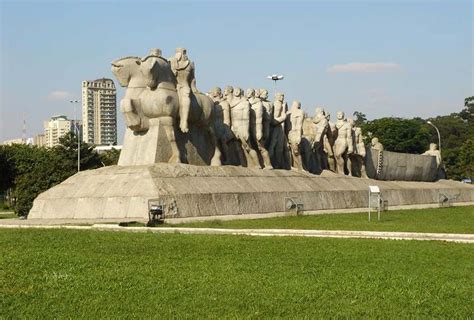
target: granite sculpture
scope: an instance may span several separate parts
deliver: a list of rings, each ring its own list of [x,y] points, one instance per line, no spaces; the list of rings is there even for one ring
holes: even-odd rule
[[[301,103],[298,101],[293,101],[291,106],[287,113],[288,117],[288,140],[290,149],[291,161],[291,167],[301,170],[303,169],[303,162],[301,154],[300,146],[302,138],[304,116],[304,112],[301,109]]]
[[[337,130],[337,136],[334,142],[334,154],[337,167],[336,172],[341,174],[345,174],[345,170],[347,167],[348,159],[349,155],[353,153],[353,149],[352,128],[345,118],[344,112],[340,111],[337,114],[337,121],[335,125]]]
[[[273,116],[271,120],[271,136],[268,149],[270,158],[272,162],[274,168],[281,169],[287,169],[286,153],[285,155],[287,141],[286,140],[285,130],[284,126],[287,115],[287,111],[288,109],[287,104],[284,99],[284,93],[276,93],[275,98],[273,105]]]
[[[152,49],[146,57],[126,57],[112,62],[112,70],[122,86],[127,88],[120,105],[127,127],[124,146],[118,165],[149,164],[163,162],[219,166],[223,164],[266,169],[297,169],[320,175],[326,169],[340,174],[366,178],[366,149],[361,128],[355,126],[352,119],[346,119],[343,111],[336,112],[336,123],[330,122],[330,114],[321,107],[316,107],[314,117],[307,116],[301,108],[301,103],[294,101],[289,111],[283,92],[275,93],[275,102],[268,101],[268,90],[250,88],[244,93],[240,87],[225,86],[224,92],[218,87],[213,88],[206,96],[196,88],[195,63],[188,57],[186,48],[177,48],[174,55],[168,60],[162,57],[161,49]],[[374,136],[370,147],[377,152],[378,172],[384,161],[383,147]],[[439,167],[441,158],[434,145],[424,154],[436,157]]]
[[[264,89],[259,89],[259,99],[261,100],[263,108],[262,116],[263,118],[263,144],[268,153],[268,148],[270,140],[271,134],[271,125],[273,114],[273,107],[272,103],[268,100],[268,90]]]
[[[439,168],[441,166],[442,160],[440,151],[439,151],[436,143],[430,143],[429,149],[422,154],[432,156],[436,158],[436,162]]]
[[[250,104],[250,143],[253,149],[257,151],[257,155],[259,159],[260,166],[265,169],[273,169],[270,160],[268,152],[265,147],[265,141],[264,130],[265,124],[268,120],[266,109],[264,109],[263,103],[260,97],[260,91],[258,91],[258,98],[256,95],[256,89],[249,88],[246,95],[248,101]]]
[[[182,132],[185,133],[189,132],[188,125],[188,121],[191,104],[191,92],[198,93],[194,71],[194,64],[188,57],[186,48],[177,48],[175,56],[171,57],[169,61],[172,71],[176,78],[177,82],[176,88],[178,93],[180,108],[180,122],[179,126]]]
[[[231,155],[229,151],[229,143],[233,140],[233,135],[230,128],[231,124],[230,113],[230,105],[223,97],[221,88],[216,87],[211,90],[209,95],[214,102],[215,112],[215,130],[216,134],[217,142],[221,151],[222,162],[225,164],[231,164]]]
[[[330,169],[328,161],[328,154],[332,152],[332,148],[329,144],[328,135],[329,126],[329,122],[321,107],[317,107],[315,110],[315,115],[312,120],[314,124],[314,139],[312,143],[312,148],[314,151],[317,168],[317,172],[320,172],[324,169]],[[329,153],[327,147],[331,150]]]
[[[179,63],[184,55],[175,58],[175,71],[171,68],[172,63],[161,56],[161,50],[155,48],[150,54],[143,58],[135,57],[128,57],[117,60],[112,63],[112,71],[119,81],[120,85],[127,88],[125,95],[120,104],[121,110],[124,114],[127,126],[123,147],[119,161],[119,165],[139,165],[156,163],[160,162],[179,163],[185,158],[187,163],[191,162],[187,156],[190,152],[185,145],[189,142],[193,145],[194,155],[199,158],[201,163],[216,166],[221,165],[221,153],[218,147],[214,129],[215,106],[213,101],[195,88],[194,72],[194,66],[186,57],[183,65]],[[182,140],[179,147],[176,138],[177,128],[176,123],[180,118],[180,128],[184,134],[189,132],[188,124],[192,125],[195,130]],[[179,95],[183,95],[190,94],[180,101]],[[177,53],[182,54],[186,51],[180,49]],[[187,105],[189,96],[190,105],[188,109]],[[194,88],[191,92],[187,86]],[[187,104],[184,108],[181,103]]]
[[[251,107],[249,102],[243,94],[243,90],[238,87],[233,87],[233,95],[230,101],[231,111],[231,129],[239,145],[237,145],[240,164],[244,166],[255,167],[260,168],[257,152],[250,146],[249,140],[250,138],[250,111]]]
[[[269,101],[267,89],[249,89],[245,95],[239,87],[226,86],[223,93],[217,86],[206,95],[197,90],[195,67],[184,48],[179,48],[169,60],[164,58],[160,49],[152,49],[146,57],[130,56],[112,62],[112,71],[122,87],[126,88],[120,107],[126,126],[125,138],[118,165],[80,172],[41,194],[35,199],[28,219],[79,219],[125,221],[147,220],[151,202],[161,205],[165,219],[215,217],[227,215],[268,214],[284,214],[286,209],[282,200],[289,198],[296,199],[304,204],[304,210],[329,210],[367,207],[367,188],[375,184],[379,186],[390,206],[436,204],[442,199],[452,199],[457,202],[474,202],[474,186],[440,179],[442,168],[441,155],[434,144],[423,156],[385,151],[381,143],[374,136],[370,148],[365,146],[362,130],[338,111],[336,123],[330,121],[330,114],[322,108],[316,108],[314,117],[305,114],[298,101],[293,102],[289,111],[283,93],[276,93],[274,102]]]
[[[353,133],[353,148],[354,152],[349,155],[351,162],[351,167],[350,171],[352,175],[357,177],[368,178],[366,171],[365,164],[366,150],[365,145],[363,140],[362,129],[359,127],[355,126],[353,119],[351,117],[350,122],[352,127]]]

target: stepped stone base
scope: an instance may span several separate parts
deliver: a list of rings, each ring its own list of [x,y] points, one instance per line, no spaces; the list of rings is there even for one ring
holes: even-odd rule
[[[285,211],[285,197],[292,197],[304,205],[304,209],[309,211],[368,207],[368,185],[377,185],[390,206],[425,204],[437,204],[444,196],[455,202],[474,202],[474,186],[448,180],[441,180],[437,182],[383,181],[342,176],[325,171],[320,177],[303,171],[271,170],[264,170],[230,166],[216,167],[161,163],[153,165],[133,166],[113,166],[81,172],[41,194],[36,198],[27,219],[92,219],[147,220],[149,203],[163,204],[165,211],[165,218],[181,218],[230,215],[259,214]]]

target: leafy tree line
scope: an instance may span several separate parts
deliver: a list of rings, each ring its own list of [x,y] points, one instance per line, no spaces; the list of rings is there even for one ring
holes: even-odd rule
[[[63,181],[77,172],[77,148],[78,150],[77,137],[74,133],[69,133],[60,139],[60,145],[52,148],[48,148],[18,144],[8,146],[4,145],[0,145],[0,194],[7,195],[8,201],[8,205],[19,215],[27,215],[32,206],[33,201],[37,195],[46,190]],[[93,146],[86,143],[81,143],[80,150],[80,166],[81,170],[95,169],[103,166],[116,164],[120,152],[116,149],[99,154],[93,150]]]
[[[438,136],[436,130],[426,122],[430,121],[439,129],[441,137],[441,151],[443,160],[448,178],[456,180],[469,177],[474,178],[474,97],[465,98],[465,103],[464,108],[458,113],[426,119],[417,118],[409,119],[388,117],[367,121],[365,114],[358,112],[354,113],[355,123],[361,127],[365,135],[365,143],[370,144],[371,137],[377,137],[384,146],[385,150],[397,152],[420,154],[427,150],[430,143],[434,143],[438,144]]]

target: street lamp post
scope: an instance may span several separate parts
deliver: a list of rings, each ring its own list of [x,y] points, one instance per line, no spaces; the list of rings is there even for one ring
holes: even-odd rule
[[[441,155],[441,138],[440,133],[438,129],[431,121],[427,121],[428,124],[435,128],[438,136],[438,149]]]
[[[267,76],[267,79],[274,81],[274,96],[276,93],[276,85],[277,81],[283,80],[284,78],[284,76],[283,75],[279,75],[273,74],[275,75]]]
[[[78,100],[70,100],[70,104],[71,102],[74,106],[75,128],[75,133],[76,131],[78,145],[77,152],[77,170],[79,173],[80,169],[80,145],[81,147],[80,139],[80,135],[78,126],[77,109],[76,107],[79,102]]]

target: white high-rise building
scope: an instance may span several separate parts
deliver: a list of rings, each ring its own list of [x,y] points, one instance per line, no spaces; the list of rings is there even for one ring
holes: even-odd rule
[[[71,122],[66,116],[62,115],[54,116],[48,121],[44,121],[44,145],[47,147],[53,147],[59,144],[59,139],[67,133],[71,131]]]
[[[83,129],[82,127],[83,141],[88,143],[98,145],[117,145],[117,123],[116,100],[116,89],[113,80],[104,78],[91,81],[82,81],[82,107]]]

